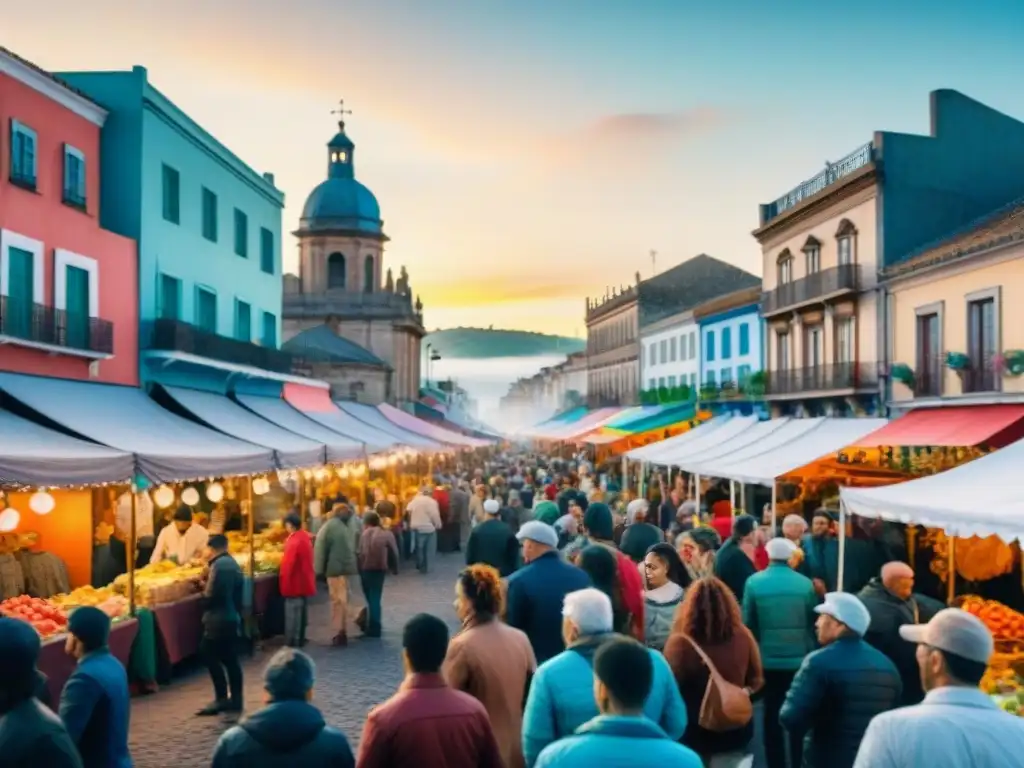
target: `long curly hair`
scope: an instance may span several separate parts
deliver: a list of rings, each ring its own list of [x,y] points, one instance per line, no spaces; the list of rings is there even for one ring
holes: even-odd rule
[[[672,629],[672,634],[686,634],[700,645],[715,645],[728,642],[742,625],[742,619],[739,605],[731,590],[719,578],[709,576],[696,580],[687,591],[683,602],[676,614]]]
[[[495,568],[484,564],[476,564],[465,567],[459,574],[458,580],[462,593],[472,606],[477,621],[487,621],[492,618],[502,616],[504,612],[504,591],[502,587],[500,574]]]

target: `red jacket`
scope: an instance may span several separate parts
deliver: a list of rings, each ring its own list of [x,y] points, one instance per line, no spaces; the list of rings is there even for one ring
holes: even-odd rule
[[[643,643],[645,626],[644,611],[643,582],[636,564],[628,557],[620,552],[616,552],[619,577],[622,593],[623,606],[630,614],[633,620],[632,636],[639,641]]]
[[[316,586],[313,562],[313,552],[312,539],[306,531],[297,531],[286,540],[280,568],[280,591],[283,598],[311,597],[316,594]]]
[[[448,768],[504,768],[486,709],[479,701],[468,694],[450,688],[440,674],[415,674],[406,679],[392,698],[370,711],[364,725],[357,762],[358,768],[398,768],[404,766],[444,766]]]

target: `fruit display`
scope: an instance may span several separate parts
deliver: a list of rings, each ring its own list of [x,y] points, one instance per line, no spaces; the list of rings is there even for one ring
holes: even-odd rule
[[[57,595],[50,599],[53,604],[68,612],[78,607],[87,606],[97,607],[113,619],[120,618],[127,615],[129,608],[129,602],[125,596],[116,593],[112,587],[97,588],[88,585],[78,588],[66,594]]]
[[[961,598],[961,608],[981,619],[992,633],[997,643],[1001,641],[1024,641],[1024,615],[997,601],[985,599],[975,595],[968,595]]]
[[[135,571],[135,601],[137,605],[150,606],[181,600],[194,594],[198,591],[197,581],[206,566],[188,564],[180,566],[170,560],[164,560],[144,567]],[[122,574],[114,580],[112,587],[120,595],[127,596],[129,587],[129,574]]]
[[[67,616],[64,610],[47,600],[25,595],[4,600],[0,605],[0,615],[10,618],[15,618],[25,621],[34,627],[41,637],[46,638],[64,632],[67,624]]]

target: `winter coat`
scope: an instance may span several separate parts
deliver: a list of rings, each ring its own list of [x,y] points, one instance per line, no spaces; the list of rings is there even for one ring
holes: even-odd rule
[[[498,570],[502,577],[507,577],[516,570],[519,557],[519,543],[508,524],[496,518],[486,520],[475,526],[469,536],[466,548],[466,565],[481,563],[489,565]]]
[[[316,594],[316,585],[313,564],[313,547],[311,538],[307,532],[299,530],[289,536],[285,544],[279,572],[279,589],[283,598],[295,598],[310,597]]]
[[[537,768],[591,768],[602,765],[615,766],[619,768],[648,768],[652,766],[679,768],[703,768],[703,762],[696,753],[672,739],[655,723],[644,717],[600,715],[580,726],[572,736],[551,745],[542,752],[536,764]]]
[[[317,576],[329,578],[354,575],[358,573],[357,555],[358,551],[359,531],[354,517],[350,517],[346,520],[336,515],[330,518],[320,529],[317,535],[314,547],[314,569]]]
[[[35,698],[29,698],[0,716],[0,752],[4,768],[82,768],[83,763],[76,746],[57,715]]]
[[[78,748],[84,768],[133,768],[128,745],[130,712],[131,708],[127,674],[123,665],[105,648],[82,657],[64,687],[60,702],[60,716],[69,735]]]
[[[814,627],[817,616],[814,610],[819,601],[811,580],[792,570],[785,562],[773,562],[763,571],[752,576],[746,583],[742,605],[744,622],[758,641],[764,669],[794,671],[798,669],[806,655],[816,648]]]
[[[718,552],[715,559],[714,574],[732,590],[737,600],[742,604],[744,596],[744,591],[747,580],[758,572],[751,558],[742,549],[734,538],[728,538]]]
[[[661,587],[654,590],[649,590],[644,592],[645,602],[644,614],[645,620],[645,642],[648,647],[661,651],[669,637],[676,613],[684,597],[684,591],[679,585],[673,582],[668,582]]]

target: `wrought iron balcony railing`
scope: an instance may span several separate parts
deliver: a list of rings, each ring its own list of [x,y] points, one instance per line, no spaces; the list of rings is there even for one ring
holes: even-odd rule
[[[113,322],[91,317],[83,313],[74,313],[10,296],[0,296],[0,336],[99,355],[113,355]]]
[[[873,389],[878,387],[878,363],[838,363],[785,370],[773,370],[768,372],[766,393],[770,395],[793,395],[805,392]]]
[[[142,342],[144,348],[149,350],[176,351],[236,364],[250,366],[280,373],[291,373],[293,364],[293,355],[280,350],[219,335],[180,320],[168,319],[159,319],[148,323],[144,330]]]
[[[861,264],[847,264],[826,269],[799,279],[777,286],[774,290],[763,293],[761,299],[761,311],[764,316],[817,300],[827,296],[856,291],[860,288]]]

